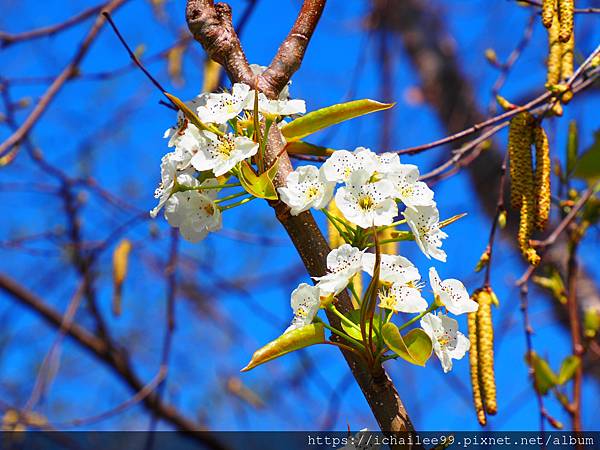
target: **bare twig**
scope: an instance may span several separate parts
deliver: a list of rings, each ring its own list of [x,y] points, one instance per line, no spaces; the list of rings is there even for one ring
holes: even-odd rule
[[[6,140],[0,146],[0,157],[2,157],[24,138],[35,125],[47,109],[63,86],[77,73],[77,69],[87,54],[92,44],[105,24],[105,17],[99,16],[96,20],[88,33],[79,46],[75,54],[71,60],[42,96],[36,105],[20,127]],[[104,10],[108,12],[113,12],[125,3],[128,0],[112,0],[105,6]]]
[[[5,47],[20,42],[29,41],[43,37],[52,36],[80,23],[97,14],[103,9],[107,7],[110,4],[105,2],[99,5],[91,7],[79,13],[64,21],[54,25],[46,26],[20,33],[11,34],[6,32],[0,31],[0,48]]]

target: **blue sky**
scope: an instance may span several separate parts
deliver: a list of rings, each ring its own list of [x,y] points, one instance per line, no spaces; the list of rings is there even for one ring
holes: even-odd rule
[[[255,349],[277,336],[290,320],[289,293],[298,282],[309,282],[296,254],[266,203],[255,202],[225,214],[225,233],[213,235],[199,245],[183,245],[184,257],[200,263],[201,271],[191,271],[183,261],[178,276],[181,283],[194,282],[204,299],[200,305],[184,298],[177,301],[177,323],[166,397],[192,418],[206,417],[209,428],[225,430],[254,430],[365,427],[377,426],[338,352],[330,347],[304,350],[305,359],[292,355],[240,376],[243,382],[265,399],[266,407],[257,411],[227,395],[223,380],[237,373]],[[154,207],[153,190],[158,180],[160,159],[167,149],[161,133],[175,121],[172,112],[157,103],[161,98],[140,72],[133,70],[102,82],[79,80],[68,83],[36,127],[32,138],[49,160],[72,174],[86,167],[104,188],[127,199],[135,209],[113,208],[89,193],[83,216],[85,238],[96,241],[137,212]],[[130,273],[125,286],[123,317],[111,318],[110,250],[102,257],[99,302],[117,336],[126,341],[141,377],[150,380],[158,366],[163,329],[165,287],[158,268],[166,259],[168,227],[163,219],[140,222],[126,234],[134,243]],[[309,110],[346,100],[355,68],[365,44],[364,24],[365,2],[330,0],[301,69],[293,79],[292,96],[306,99]],[[502,306],[496,311],[499,416],[491,419],[490,429],[514,430],[537,429],[539,416],[523,359],[525,344],[514,282],[524,270],[519,258],[500,240],[492,280]],[[491,46],[503,60],[518,42],[530,12],[508,1],[465,0],[439,3],[454,38],[464,73],[473,81],[481,107],[487,105],[497,72],[484,61],[483,52]],[[478,429],[471,404],[467,360],[458,361],[451,375],[444,375],[434,358],[423,370],[397,361],[387,365],[419,430]],[[39,409],[60,421],[93,414],[116,405],[132,394],[104,368],[67,340],[63,348],[60,372]],[[444,243],[449,263],[435,265],[442,276],[461,278],[471,291],[484,281],[473,269],[488,240],[489,221],[480,210],[467,178],[461,174],[434,186],[442,217],[467,212],[468,216],[447,229],[450,236]],[[7,337],[0,362],[0,398],[17,403],[25,401],[35,378],[35,371],[55,333],[4,296],[0,296],[0,313]],[[35,182],[53,185],[53,180],[33,167],[24,152],[10,167],[2,169],[0,183],[27,183],[17,192],[0,189],[3,217],[0,232],[7,239],[64,226],[57,197],[33,192]],[[0,270],[21,281],[58,309],[64,309],[75,287],[75,275],[64,267],[65,255],[58,244],[39,243],[49,254],[40,257],[0,247]],[[445,135],[435,115],[426,105],[408,103],[406,94],[419,83],[398,41],[394,41],[394,149],[420,144]],[[11,47],[0,51],[0,74],[7,79],[55,75],[63,68],[89,26],[89,21],[58,36]],[[185,26],[183,0],[165,2],[171,25],[157,24],[147,1],[132,0],[113,17],[133,48],[143,43],[147,56],[165,49]],[[293,22],[299,2],[262,0],[247,26],[242,41],[250,63],[267,64]],[[3,0],[0,29],[15,32],[59,21],[96,2],[57,0],[41,4],[32,0]],[[522,55],[501,94],[510,99],[529,98],[539,92],[544,80],[545,30],[537,23],[532,41]],[[535,348],[557,368],[570,349],[567,333],[557,324],[549,301],[533,289],[531,303]],[[567,120],[578,119],[581,133],[581,149],[589,146],[598,122],[596,92],[566,108],[564,118],[548,125],[556,157],[562,157]],[[333,148],[378,147],[380,116],[372,115],[341,126],[326,144]],[[112,32],[105,28],[81,68],[84,74],[115,70],[130,63]],[[164,60],[147,66],[180,99],[196,96],[202,83],[203,52],[197,44],[187,55],[184,67],[185,85],[176,88],[168,81]],[[375,46],[370,43],[353,98],[377,98],[379,78]],[[577,17],[578,51],[589,54],[600,38],[597,16]],[[147,428],[149,418],[139,406],[89,429]],[[590,380],[584,389],[584,425],[589,429],[596,423],[598,383]],[[13,98],[31,97],[34,102],[47,85],[23,81],[11,91]],[[424,173],[436,164],[446,148],[402,160],[419,165]],[[228,238],[227,230],[267,236],[273,241],[267,247]],[[410,242],[401,249],[425,274],[430,264]],[[597,250],[597,233],[585,242],[588,262]],[[332,388],[340,392],[337,417],[330,418]],[[569,423],[557,404],[549,399],[547,408],[565,423]],[[233,1],[234,18],[244,9],[245,1]],[[302,366],[309,360],[317,366],[306,374]],[[505,146],[506,133],[499,133],[496,141]],[[232,327],[242,330],[236,337],[226,332]],[[316,143],[332,135],[315,136]],[[1,128],[0,138],[7,137],[7,129]],[[17,118],[24,120],[27,108]]]

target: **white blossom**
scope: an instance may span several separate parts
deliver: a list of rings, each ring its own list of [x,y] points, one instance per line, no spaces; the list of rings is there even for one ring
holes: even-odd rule
[[[450,312],[456,315],[478,311],[478,303],[472,300],[462,282],[455,279],[451,279],[441,280],[435,268],[431,267],[429,270],[429,276],[430,282],[434,295],[446,308]]]
[[[419,181],[419,171],[416,165],[409,164],[402,164],[393,172],[389,176],[395,185],[397,190],[397,196],[408,208],[415,209],[420,206],[430,206],[435,205],[433,191],[423,182]]]
[[[424,316],[420,322],[421,326],[431,339],[433,344],[433,349],[436,355],[440,360],[445,373],[449,372],[452,368],[452,359],[461,359],[470,348],[470,340],[458,330],[458,322],[454,319],[442,314],[437,315],[429,313]]]
[[[393,199],[394,186],[391,182],[384,179],[370,183],[369,181],[370,175],[365,171],[361,169],[352,173],[348,182],[345,186],[338,189],[335,196],[335,200],[336,204],[346,219],[356,225],[363,228],[368,228],[375,226],[390,225],[398,213],[397,205]]]
[[[394,283],[389,286],[385,286],[381,288],[378,294],[380,302],[378,306],[381,308],[389,309],[395,312],[418,313],[426,310],[428,306],[427,301],[423,298],[419,289],[413,286],[399,283]]]
[[[302,283],[291,293],[291,306],[294,313],[294,317],[290,326],[286,329],[284,333],[310,324],[316,315],[320,307],[320,291],[318,287]]]
[[[201,99],[200,104],[196,109],[197,116],[203,123],[213,123],[222,124],[235,117],[242,112],[249,99],[253,97],[253,93],[248,85],[241,83],[235,83],[232,88],[232,92],[212,93],[204,94]]]
[[[259,144],[244,136],[236,136],[232,133],[228,133],[221,136],[205,130],[203,134],[206,138],[206,144],[200,147],[199,151],[192,157],[191,164],[199,171],[212,170],[215,176],[219,176],[228,172],[238,163],[256,154],[258,150]]]
[[[292,82],[291,79],[281,91],[278,97],[279,100],[288,100],[290,97],[290,87]],[[257,64],[250,64],[250,68],[254,75],[261,75],[268,67]],[[252,97],[253,102],[254,97]]]
[[[262,93],[258,93],[258,109],[261,114],[272,117],[281,116],[288,116],[298,114],[302,114],[306,112],[306,105],[304,100],[298,99],[269,99]],[[254,98],[253,96],[247,99],[246,109],[253,110],[254,108]]]
[[[376,154],[370,150],[363,147],[358,147],[352,152],[345,150],[337,150],[324,162],[322,169],[325,177],[328,181],[335,182],[348,182],[352,174],[356,171],[363,170],[367,173],[369,177],[373,174],[380,164]]]
[[[333,189],[336,183],[327,182],[324,177],[321,170],[316,167],[311,165],[299,167],[288,175],[286,181],[286,186],[278,188],[281,200],[291,208],[291,214],[295,216],[311,208],[321,209],[327,205],[333,196]]]
[[[168,147],[174,147],[174,157],[177,161],[177,167],[180,171],[186,169],[190,166],[192,157],[196,154],[201,147],[206,145],[206,139],[200,130],[196,126],[186,123],[180,127],[174,127],[167,130],[164,135],[165,139],[170,137]]]
[[[405,257],[399,255],[381,254],[379,279],[381,282],[406,284],[418,282],[421,278],[417,268]],[[375,253],[364,253],[362,262],[364,271],[373,276],[376,257]]]
[[[377,155],[377,159],[378,163],[376,170],[378,173],[385,174],[393,174],[398,173],[402,170],[403,164],[400,163],[400,159],[398,153],[387,152]]]
[[[158,213],[166,203],[171,195],[175,184],[175,180],[177,176],[177,172],[178,160],[174,151],[164,155],[161,160],[161,181],[154,194],[155,198],[160,199],[158,204],[150,213],[150,217],[155,218],[158,214]]]
[[[441,240],[447,237],[447,234],[440,230],[439,225],[439,213],[435,204],[430,206],[422,206],[414,209],[408,208],[403,213],[418,245],[422,252],[429,258],[433,258],[444,262],[446,261],[446,253],[440,248],[442,244]]]
[[[198,242],[205,238],[209,232],[219,230],[222,226],[222,220],[221,211],[214,201],[217,194],[217,189],[207,189],[202,191],[196,190],[185,190],[174,193],[168,200],[165,209],[165,217],[171,226],[179,228],[180,232],[185,239],[190,242]],[[206,180],[201,184],[194,178],[191,175],[185,174],[178,177],[178,183],[187,187],[210,186],[216,186],[219,182],[214,178]]]
[[[358,273],[362,270],[362,263],[363,251],[348,244],[343,245],[331,251],[327,257],[327,266],[329,273],[321,277],[313,277],[318,282],[317,285],[324,294],[331,294],[336,295],[344,290],[354,275]]]

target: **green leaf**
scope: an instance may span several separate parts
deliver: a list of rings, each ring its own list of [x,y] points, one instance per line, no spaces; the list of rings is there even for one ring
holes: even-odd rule
[[[410,331],[403,337],[400,333],[398,327],[394,324],[390,322],[383,325],[382,334],[384,341],[391,350],[398,356],[415,365],[424,366],[427,361],[430,357],[432,352],[433,346],[432,342],[428,335],[421,328],[416,328]]]
[[[558,377],[557,384],[561,385],[565,383],[571,379],[575,374],[577,370],[581,363],[580,358],[574,355],[570,355],[563,360],[559,373]]]
[[[217,134],[223,134],[214,127],[207,125],[200,121],[198,117],[185,103],[175,96],[166,92],[164,94],[171,100],[190,122],[198,128],[198,129],[203,130],[210,131]]]
[[[532,351],[529,356],[528,363],[534,370],[534,386],[537,392],[544,395],[552,388],[558,384],[558,378],[557,376],[550,367],[547,361],[537,355],[537,353]]]
[[[575,177],[586,180],[590,183],[600,178],[600,131],[595,132],[595,140],[591,147],[585,152],[580,157],[575,168],[574,175]]]
[[[279,160],[276,160],[274,164],[265,172],[259,175],[257,175],[249,164],[245,160],[240,164],[239,179],[240,182],[246,191],[256,197],[271,200],[277,200],[278,198],[275,186],[274,186],[273,181],[277,172]]]
[[[353,310],[348,314],[346,316],[347,318],[357,325],[358,329],[347,324],[342,321],[341,324],[343,331],[351,337],[361,342],[363,341],[362,334],[360,328],[360,310]],[[378,316],[373,316],[373,326],[375,330],[379,330],[381,323],[381,318]],[[367,335],[368,333],[368,325],[367,327]]]
[[[241,371],[243,372],[248,371],[257,366],[296,350],[307,347],[312,345],[324,343],[325,339],[324,327],[322,323],[314,323],[285,333],[273,341],[256,351],[253,355],[250,361]]]
[[[381,103],[370,99],[363,99],[334,105],[311,112],[284,125],[281,129],[282,133],[287,140],[297,140],[328,127],[366,114],[391,108],[394,104]]]

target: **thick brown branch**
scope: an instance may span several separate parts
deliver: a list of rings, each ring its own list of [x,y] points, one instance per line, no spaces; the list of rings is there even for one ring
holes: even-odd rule
[[[279,49],[271,65],[263,75],[255,77],[249,74],[249,67],[231,23],[231,14],[228,6],[221,4],[214,5],[210,0],[187,0],[187,19],[191,31],[210,56],[225,67],[232,82],[246,82],[264,92],[268,97],[275,98],[300,65],[307,46],[325,5],[325,0],[306,0],[289,35]],[[372,411],[382,430],[390,432],[413,431],[413,427],[405,408],[393,384],[381,365],[371,370],[367,369],[363,361],[350,351],[341,350]],[[277,217],[288,233],[311,277],[322,276],[327,272],[326,257],[330,250],[326,240],[309,211],[293,217],[287,206],[281,202],[272,202]],[[279,158],[279,167],[275,182],[276,186],[282,186],[292,167],[287,153],[283,151],[285,143],[278,127],[271,127],[265,157],[268,166]],[[345,313],[352,308],[350,298],[345,294],[339,297],[339,309]],[[337,316],[329,316],[329,320],[334,326],[339,324]]]
[[[210,58],[222,65],[231,79],[254,86],[254,75],[248,64],[232,22],[231,7],[224,3],[214,4],[213,0],[187,0],[186,19],[190,30],[194,37],[202,46]]]
[[[261,87],[266,94],[274,97],[283,89],[300,66],[309,42],[324,9],[326,0],[305,0],[296,21],[288,35],[279,48],[269,67],[262,75],[264,83]]]

